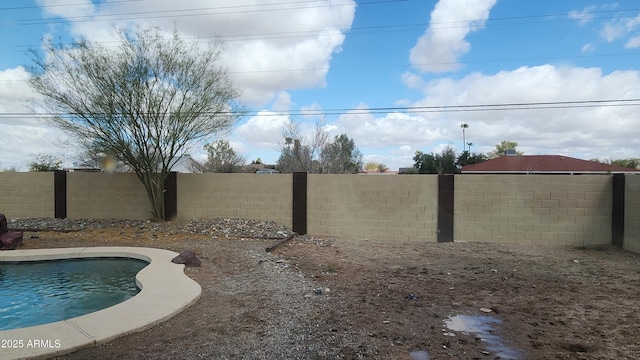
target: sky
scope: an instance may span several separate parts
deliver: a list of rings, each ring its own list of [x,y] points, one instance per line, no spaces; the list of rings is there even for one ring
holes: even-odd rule
[[[30,112],[28,104],[39,96],[29,88],[26,68],[32,64],[28,50],[41,50],[43,39],[58,39],[65,43],[82,37],[101,44],[113,40],[114,27],[156,26],[171,33],[175,28],[185,39],[220,40],[224,49],[220,62],[242,94],[239,100],[250,110],[224,138],[249,162],[258,158],[273,165],[278,159],[284,124],[291,119],[298,123],[308,138],[319,120],[331,138],[344,133],[355,141],[366,162],[380,162],[392,169],[412,166],[415,152],[439,152],[448,145],[459,153],[470,147],[472,152],[487,153],[503,140],[514,141],[525,155],[560,155],[601,160],[640,157],[640,6],[634,0],[606,1],[551,0],[529,1],[501,0],[216,0],[20,0],[0,3],[0,169],[28,170],[28,164],[38,153],[58,157],[66,167],[72,166],[78,151],[66,135]],[[205,155],[200,146],[189,151],[197,158]]]

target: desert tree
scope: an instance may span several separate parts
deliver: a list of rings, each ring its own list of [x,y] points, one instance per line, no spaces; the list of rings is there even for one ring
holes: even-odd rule
[[[227,140],[221,139],[203,146],[207,153],[207,160],[203,162],[200,162],[190,157],[186,165],[189,170],[194,173],[229,173],[238,172],[244,166],[246,161],[244,157],[237,153],[235,151]]]
[[[518,143],[513,141],[507,141],[505,140],[495,145],[496,149],[495,150],[488,153],[487,156],[490,159],[498,158],[499,157],[504,156],[508,153],[507,152],[511,150],[515,151],[516,147],[517,147]],[[516,155],[523,155],[523,153],[518,151],[516,151]]]
[[[51,171],[62,170],[62,161],[57,157],[53,155],[44,153],[38,153],[40,154],[33,155],[33,159],[28,164],[30,172],[47,172]]]
[[[456,160],[456,165],[463,167],[469,165],[475,164],[486,161],[488,159],[486,155],[481,153],[471,153],[467,150],[460,154]]]
[[[414,162],[414,168],[421,174],[453,174],[457,173],[455,150],[451,146],[447,146],[439,153],[430,153],[428,154],[418,150],[413,158]]]
[[[614,165],[631,168],[634,169],[640,169],[640,158],[629,158],[627,159],[616,159],[611,161],[611,164]]]
[[[227,76],[226,70],[216,65],[223,50],[220,43],[209,43],[206,47],[197,41],[184,42],[176,31],[166,37],[159,28],[138,28],[131,31],[123,29],[116,30],[117,46],[107,46],[81,39],[70,45],[45,43],[45,52],[31,51],[34,66],[29,67],[31,88],[42,95],[42,100],[34,104],[34,108],[44,111],[46,119],[78,140],[78,144],[91,144],[95,151],[113,156],[131,169],[142,183],[150,200],[152,218],[157,221],[165,218],[164,202],[165,180],[174,165],[182,160],[192,146],[204,143],[208,138],[230,130],[245,110],[237,100],[240,93]]]
[[[370,171],[376,171],[382,173],[383,173],[389,170],[389,169],[386,165],[382,163],[372,162],[368,162],[364,164],[364,169]]]
[[[326,144],[322,150],[321,155],[322,173],[341,174],[357,173],[362,169],[363,163],[362,159],[363,155],[356,146],[354,140],[349,138],[345,133],[334,137],[334,141]]]

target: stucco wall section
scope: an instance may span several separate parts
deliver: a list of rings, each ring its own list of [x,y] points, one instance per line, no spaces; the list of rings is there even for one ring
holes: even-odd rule
[[[624,249],[640,253],[640,175],[625,175],[625,218],[624,241]]]
[[[68,172],[67,177],[67,217],[71,219],[84,218],[102,219],[106,218],[143,220],[151,218],[151,210],[149,200],[142,184],[134,174],[110,173]]]
[[[523,244],[584,246],[609,244],[611,237],[612,177],[605,175],[477,175],[456,176],[455,182],[454,239],[462,241],[480,241]]]
[[[177,174],[178,220],[184,220],[198,218],[236,218],[270,220],[289,227],[292,227],[292,174]]]
[[[322,175],[308,175],[308,232],[313,235],[324,235],[349,238],[401,241],[436,241],[437,213],[437,176],[421,176],[347,175]]]
[[[5,214],[9,218],[32,217],[54,217],[54,172],[0,172],[0,213]]]

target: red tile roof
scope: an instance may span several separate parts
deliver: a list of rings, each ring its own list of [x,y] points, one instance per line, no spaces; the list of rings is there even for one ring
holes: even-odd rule
[[[602,174],[609,173],[625,173],[640,172],[640,170],[624,167],[579,159],[565,156],[553,155],[509,155],[485,161],[481,163],[465,166],[461,169],[461,173],[540,173],[579,174],[598,173]]]

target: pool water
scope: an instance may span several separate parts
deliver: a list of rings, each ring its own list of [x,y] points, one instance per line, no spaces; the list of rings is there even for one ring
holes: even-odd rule
[[[106,308],[124,301],[136,295],[139,291],[135,281],[135,275],[149,263],[141,260],[124,258],[92,258],[88,259],[72,259],[32,262],[0,263],[0,331],[37,325],[69,319]]]

